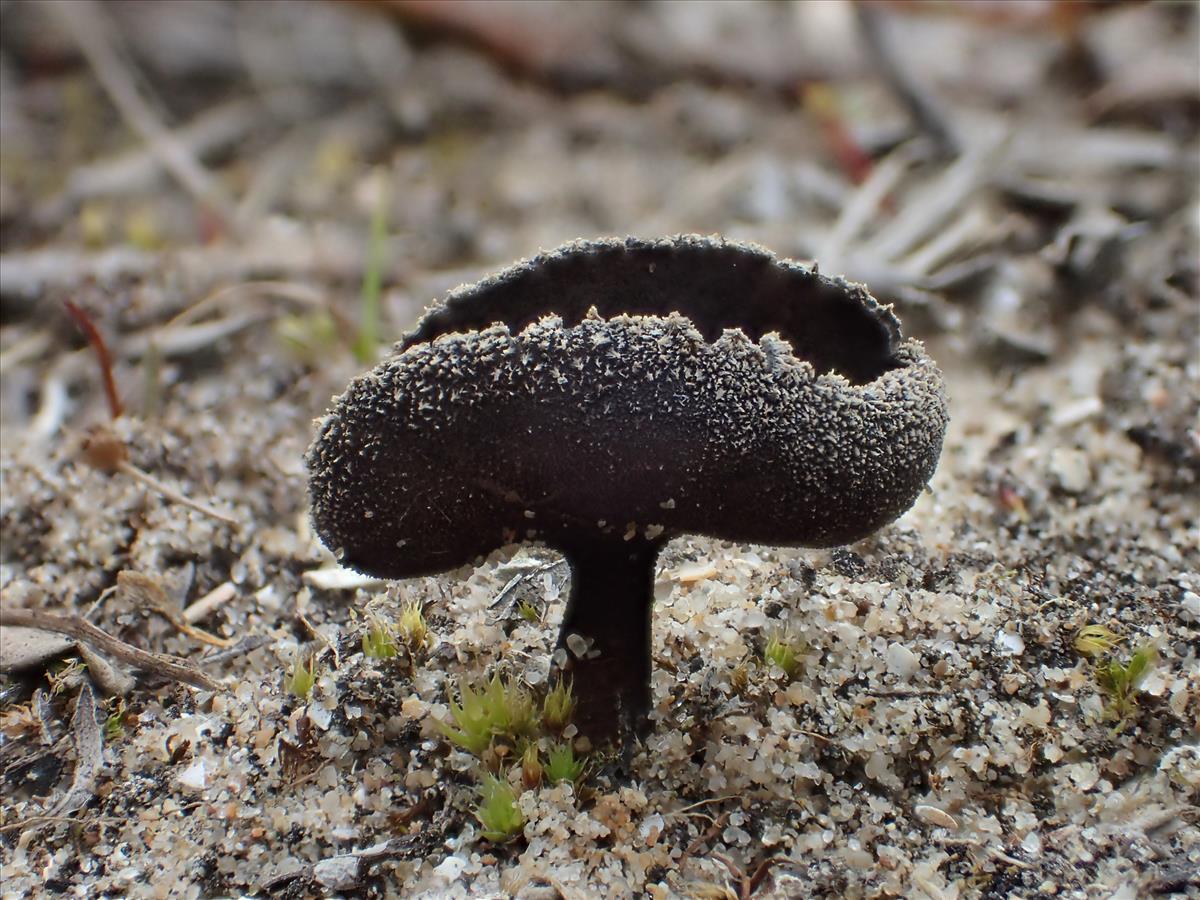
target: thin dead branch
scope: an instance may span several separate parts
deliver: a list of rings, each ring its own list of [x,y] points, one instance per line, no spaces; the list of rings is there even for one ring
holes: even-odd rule
[[[180,659],[143,650],[112,636],[78,616],[65,616],[29,610],[14,610],[0,607],[0,627],[23,627],[65,635],[85,643],[137,669],[154,674],[204,690],[217,691],[221,689],[219,684]]]
[[[261,635],[251,635],[243,639],[233,647],[203,657],[199,660],[204,666],[227,661],[252,652],[264,646],[270,642],[268,638]]]

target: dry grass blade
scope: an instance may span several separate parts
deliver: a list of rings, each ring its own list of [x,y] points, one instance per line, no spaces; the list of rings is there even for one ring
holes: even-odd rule
[[[982,207],[974,206],[965,211],[961,217],[951,223],[943,230],[906,257],[897,261],[897,267],[915,280],[932,272],[945,262],[974,245],[984,242],[993,226],[992,219]]]
[[[896,259],[929,237],[935,228],[960,212],[965,201],[983,184],[993,177],[995,164],[1007,145],[1007,140],[985,139],[969,149],[930,184],[915,192],[906,201],[902,210],[891,223],[863,248],[863,258],[882,261]]]
[[[871,220],[885,199],[897,186],[914,161],[914,153],[911,144],[906,144],[895,150],[874,167],[868,177],[857,189],[842,209],[837,220],[819,251],[817,258],[823,268],[833,272],[838,272],[846,255],[846,251]]]
[[[181,329],[185,325],[191,325],[208,313],[220,310],[228,306],[241,309],[247,301],[262,299],[281,299],[307,309],[322,308],[327,305],[327,300],[319,290],[305,283],[276,280],[242,281],[241,282],[218,289],[192,304],[172,318],[162,326],[163,331]]]
[[[167,499],[210,517],[232,525],[239,525],[238,520],[200,502],[191,499],[130,463],[126,461],[118,465],[118,470],[131,476]]]

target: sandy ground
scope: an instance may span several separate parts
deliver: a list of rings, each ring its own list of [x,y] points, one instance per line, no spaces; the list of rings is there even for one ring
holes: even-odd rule
[[[1138,897],[1200,894],[1200,550],[1200,306],[1197,299],[1197,8],[1133,4],[1101,14],[969,13],[957,4],[930,16],[877,7],[891,54],[934,111],[924,116],[871,61],[852,7],[840,4],[491,5],[464,24],[418,15],[419,4],[145,4],[78,5],[78,22],[47,4],[5,2],[0,58],[0,312],[3,610],[84,616],[127,646],[177,657],[218,687],[194,688],[106,653],[82,666],[72,641],[39,648],[5,624],[0,659],[0,885],[3,896],[697,896]],[[565,587],[565,571],[540,547],[507,548],[469,569],[389,585],[341,570],[308,527],[303,458],[315,418],[366,363],[354,356],[364,270],[380,274],[382,336],[395,339],[437,295],[511,261],[580,236],[691,233],[744,237],[867,284],[926,345],[945,373],[953,419],[931,488],[904,517],[858,545],[829,552],[678,539],[664,551],[655,587],[653,731],[628,757],[594,752],[580,782],[521,791],[522,828],[511,842],[485,841],[475,814],[480,763],[438,730],[461,683],[500,672],[543,694]],[[421,603],[429,644],[387,661],[363,655],[362,634]],[[76,302],[108,341],[125,414],[111,419],[94,354],[62,307]],[[793,645],[800,663],[791,675],[762,661],[772,636]],[[316,658],[316,684],[306,698],[289,689],[297,658]],[[96,427],[128,453],[125,467],[97,466]],[[1125,694],[1104,681],[1140,654],[1150,664]],[[1115,642],[1090,654],[1079,630],[1104,626]],[[180,166],[153,123],[185,147]],[[122,77],[148,105],[130,109]]]

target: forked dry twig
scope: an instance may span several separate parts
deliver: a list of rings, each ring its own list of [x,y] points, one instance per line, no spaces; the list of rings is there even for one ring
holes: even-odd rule
[[[180,659],[143,650],[118,639],[78,616],[65,616],[30,610],[7,609],[0,607],[0,627],[9,626],[31,628],[65,635],[87,644],[137,669],[155,674],[205,690],[217,691],[221,689],[218,683]]]

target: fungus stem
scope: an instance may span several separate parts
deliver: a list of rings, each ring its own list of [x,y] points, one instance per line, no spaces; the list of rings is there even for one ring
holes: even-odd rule
[[[571,566],[572,582],[558,641],[561,670],[572,677],[578,705],[574,720],[581,733],[596,742],[645,731],[650,704],[651,642],[651,617],[655,564],[662,541],[626,540],[616,537],[583,542],[562,549]]]

